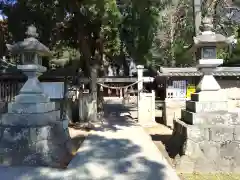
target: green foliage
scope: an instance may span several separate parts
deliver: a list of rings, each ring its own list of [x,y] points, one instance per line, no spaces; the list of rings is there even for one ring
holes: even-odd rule
[[[126,0],[121,3],[119,7],[122,17],[122,23],[120,27],[121,29],[121,39],[125,45],[127,53],[132,57],[139,63],[145,63],[151,55],[150,49],[151,49],[154,38],[158,25],[159,5],[154,1],[144,1],[130,0]]]
[[[4,14],[8,16],[8,29],[12,37],[12,41],[22,40],[25,36],[24,32],[29,24],[35,24],[38,30],[40,41],[51,48],[56,55],[54,62],[61,58],[61,62],[67,62],[72,59],[81,59],[81,63],[84,67],[86,71],[90,70],[91,59],[98,59],[97,63],[103,64],[103,55],[106,55],[108,61],[114,61],[118,57],[123,58],[129,55],[138,63],[154,66],[161,65],[170,66],[175,64],[176,66],[191,65],[193,62],[193,57],[186,47],[190,47],[193,43],[194,29],[192,2],[191,0],[184,0],[172,1],[162,0],[158,1],[150,0],[146,1],[128,0],[73,0],[69,1],[63,0],[19,0],[14,4],[10,4],[5,1],[0,2],[0,9],[2,9]],[[221,10],[225,4],[225,0],[219,0],[214,4],[210,3],[215,19],[214,23],[216,31],[228,36],[240,28],[234,24],[224,22],[221,16]],[[239,45],[232,52],[231,49],[218,50],[218,57],[230,61],[238,59]],[[209,3],[209,0],[203,3]]]
[[[193,40],[194,30],[193,16],[192,5],[192,1],[188,0],[180,0],[178,1],[172,1],[162,2],[164,3],[159,14],[158,22],[158,31],[156,35],[152,46],[152,50],[154,59],[159,65],[170,66],[174,65],[181,66],[185,64],[190,64],[193,60],[192,55],[184,48],[191,45]]]
[[[230,49],[230,51],[228,51],[228,55],[227,58],[224,59],[226,60],[225,63],[230,64],[239,64],[240,62],[240,37],[239,30],[240,32],[239,26],[235,26],[235,36],[237,39],[237,43],[234,48]]]
[[[63,49],[66,47],[70,47],[74,49],[78,49],[82,55],[86,55],[88,50],[90,52],[90,56],[94,57],[95,50],[100,48],[98,42],[101,40],[102,51],[112,57],[119,55],[120,51],[125,47],[125,53],[130,55],[137,61],[143,63],[152,58],[152,55],[150,50],[158,27],[158,19],[160,10],[164,2],[159,3],[154,1],[120,0],[116,2],[116,0],[84,0],[80,1],[76,0],[71,1],[59,0],[19,0],[13,5],[6,4],[2,3],[1,6],[5,14],[9,17],[8,20],[9,31],[13,34],[13,39],[16,41],[24,39],[24,32],[27,25],[34,24],[37,26],[40,36],[40,41],[54,49]],[[87,41],[84,48],[79,45],[83,38]]]

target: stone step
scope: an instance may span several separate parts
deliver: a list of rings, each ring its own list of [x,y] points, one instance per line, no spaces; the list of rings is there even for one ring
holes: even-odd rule
[[[227,101],[227,96],[221,92],[219,91],[201,91],[203,92],[193,93],[191,95],[191,100],[194,101]]]
[[[45,103],[50,102],[50,101],[49,97],[45,94],[41,93],[35,93],[37,94],[31,93],[33,94],[20,94],[16,96],[15,97],[15,102],[20,103]]]
[[[209,112],[216,111],[227,110],[228,108],[228,102],[226,101],[200,101],[202,102],[196,101],[191,101],[191,100],[186,102],[186,110],[197,113],[200,112]]]
[[[56,111],[52,111],[43,113],[6,113],[2,115],[0,120],[1,124],[1,125],[8,126],[31,126],[33,125],[40,126],[48,124],[53,124],[57,122],[58,121],[62,121],[61,118],[61,114],[60,110],[54,110]]]
[[[181,110],[181,120],[187,123],[188,124],[192,124],[197,125],[195,124],[210,125],[218,124],[223,125],[240,125],[240,119],[237,112],[220,111],[206,112],[196,113],[186,110],[182,109],[184,110]]]
[[[22,103],[10,102],[8,105],[8,113],[43,113],[52,111],[60,109],[56,106],[56,104],[55,102],[39,103]]]

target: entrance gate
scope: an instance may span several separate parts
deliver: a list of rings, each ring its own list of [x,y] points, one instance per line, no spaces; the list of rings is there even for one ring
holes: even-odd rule
[[[139,66],[137,67],[138,71],[138,77],[136,78],[109,78],[107,81],[106,77],[104,83],[98,82],[98,84],[102,90],[105,88],[109,91],[115,90],[115,92],[118,92],[118,97],[122,99],[123,106],[136,110],[136,114],[135,116],[138,120],[139,124],[143,125],[144,126],[151,126],[155,121],[155,92],[153,91],[149,93],[143,87],[143,83],[149,82],[153,82],[153,78],[149,77],[143,77],[143,66]],[[123,86],[116,87],[108,85],[105,83],[110,81],[112,83],[131,83],[131,84]],[[133,87],[137,86],[137,90]]]
[[[152,125],[155,121],[155,92],[153,91],[149,93],[143,87],[143,83],[152,82],[154,78],[150,77],[143,77],[143,70],[144,70],[143,66],[137,66],[138,73],[138,77],[134,78],[134,77],[123,78],[125,77],[118,78],[114,77],[107,77],[97,78],[97,83],[99,87],[102,92],[107,89],[107,92],[115,91],[117,95],[118,100],[122,100],[122,106],[124,106],[131,109],[135,109],[137,115],[133,115],[138,119],[139,124],[145,126]],[[91,113],[97,113],[90,110],[97,108],[92,106],[96,106],[96,102],[91,102],[90,93],[88,96],[79,98],[79,101],[83,101],[86,99],[85,103],[79,103],[83,106],[79,108],[82,114],[86,114],[85,118],[86,117],[90,119],[84,119],[87,121],[91,120]],[[89,79],[84,78],[78,80],[83,83],[89,83]],[[118,86],[114,86],[109,84],[118,84]],[[120,86],[119,84],[125,84]],[[98,113],[101,114],[103,113]]]

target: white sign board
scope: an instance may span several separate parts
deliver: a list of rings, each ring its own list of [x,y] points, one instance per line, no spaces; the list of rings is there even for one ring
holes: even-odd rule
[[[176,98],[185,98],[186,94],[186,85],[187,87],[186,81],[182,80],[184,81],[173,81],[173,85],[175,89],[176,95],[175,93]]]
[[[152,77],[143,77],[143,82],[153,82],[154,80],[154,78]]]
[[[185,98],[186,94],[186,81],[185,81],[179,80],[181,81],[173,81],[173,86],[168,86],[168,88],[166,90],[166,97],[169,98]]]
[[[64,82],[45,82],[41,83],[42,88],[45,94],[47,94],[50,98],[51,99],[63,99],[64,95]]]

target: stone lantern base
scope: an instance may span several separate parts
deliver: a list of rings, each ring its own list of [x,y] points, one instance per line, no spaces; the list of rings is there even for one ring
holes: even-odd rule
[[[238,112],[228,112],[228,102],[222,98],[219,91],[203,91],[192,95],[191,100],[186,102],[186,109],[182,109],[181,119],[174,120],[174,129],[172,137],[167,145],[167,149],[171,156],[175,157],[176,162],[175,166],[178,171],[187,173],[198,172],[206,173],[221,172],[239,172],[240,168],[240,118]]]
[[[15,97],[15,101],[8,104],[8,113],[2,115],[0,127],[0,162],[2,165],[47,166],[59,168],[66,166],[72,157],[71,143],[70,138],[63,128],[63,122],[60,117],[60,110],[56,108],[55,103],[50,101],[46,95],[42,93],[39,81],[34,75],[42,68],[37,65],[31,65],[31,67],[23,67],[20,69],[26,68],[28,72],[27,75],[33,74],[22,88],[19,95]]]

